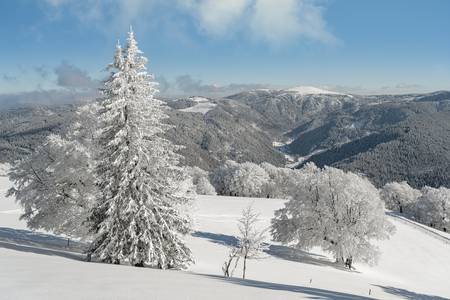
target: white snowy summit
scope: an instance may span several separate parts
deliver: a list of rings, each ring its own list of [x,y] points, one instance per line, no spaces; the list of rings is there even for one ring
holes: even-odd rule
[[[297,86],[285,90],[285,91],[290,92],[294,92],[301,95],[321,94],[327,94],[340,95],[344,95],[344,94],[327,90],[326,90],[311,86]]]

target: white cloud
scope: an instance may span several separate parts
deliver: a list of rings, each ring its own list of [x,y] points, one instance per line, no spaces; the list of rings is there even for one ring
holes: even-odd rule
[[[67,0],[46,0],[47,3],[52,6],[56,7],[66,3],[67,2],[69,1]]]
[[[170,1],[176,0],[170,0],[166,2],[162,0],[85,0],[81,1],[75,0],[45,0],[48,4],[49,9],[47,13],[52,20],[60,20],[62,15],[61,12],[66,11],[76,17],[80,23],[105,33],[107,34],[116,35],[128,29],[129,26],[139,24],[141,28],[146,28],[155,16],[153,12],[154,5],[162,5]]]
[[[250,36],[254,38],[262,40],[269,43],[279,45],[300,38],[306,38],[326,43],[332,43],[337,40],[328,30],[322,12],[323,8],[318,5],[314,0],[198,0],[182,1],[180,0],[181,6],[186,9],[194,16],[197,23],[204,33],[215,36],[223,36],[228,35],[238,29],[242,30]]]
[[[117,0],[88,0],[84,1],[66,0],[46,0],[53,9],[69,9],[81,22],[93,25],[108,32],[115,31],[121,32],[131,24],[141,24],[140,28],[145,28],[151,26],[168,26],[158,21],[165,19],[164,15],[178,16],[170,19],[174,22],[187,15],[194,22],[201,33],[218,38],[231,36],[235,34],[240,34],[245,37],[263,41],[270,44],[279,45],[303,38],[331,44],[337,39],[329,31],[323,16],[323,9],[316,0],[129,0],[125,1]]]
[[[313,39],[327,43],[333,43],[337,41],[336,37],[330,32],[328,30],[326,22],[322,15],[323,7],[314,4],[314,2],[306,0],[302,0],[304,1],[300,1],[299,12],[299,28],[300,34]]]
[[[352,85],[354,86],[346,85],[325,85],[319,86],[322,88],[344,93],[356,94],[363,95],[371,95],[398,94],[421,93],[428,93],[439,88],[433,88],[419,84],[411,83],[399,83],[392,85],[374,86]]]
[[[90,89],[94,89],[98,86],[98,82],[94,80],[89,76],[87,72],[77,67],[66,62],[63,62],[53,70],[57,78],[56,82],[58,86],[70,89],[84,89],[88,90]]]
[[[193,78],[191,75],[181,75],[170,81],[163,76],[157,76],[156,81],[160,84],[159,88],[161,95],[171,97],[193,96],[220,97],[227,96],[244,91],[255,89],[266,88],[270,87],[270,85],[262,84],[241,84],[233,83],[222,85],[205,83],[201,80]]]
[[[327,30],[325,22],[322,15],[322,8],[314,4],[314,2],[305,0],[256,0],[254,6],[254,11],[251,17],[250,24],[253,34],[266,41],[273,44],[279,44],[294,39],[304,37],[326,43],[334,42],[337,39]]]
[[[193,15],[201,29],[208,34],[216,36],[222,36],[228,34],[242,18],[246,9],[252,1],[250,0],[196,0],[184,1],[180,0],[179,3],[180,7],[187,9]]]
[[[250,26],[254,34],[259,37],[270,42],[276,42],[290,38],[298,33],[299,21],[297,17],[298,11],[298,1],[294,0],[280,0],[276,1],[270,0],[256,0],[254,6],[254,12],[250,20]]]
[[[19,106],[23,106],[31,104],[52,105],[58,105],[70,103],[85,102],[94,99],[99,96],[97,91],[93,90],[80,92],[75,90],[57,89],[51,90],[37,90],[28,92],[24,92],[7,94],[0,94],[0,107],[4,108],[11,107]]]

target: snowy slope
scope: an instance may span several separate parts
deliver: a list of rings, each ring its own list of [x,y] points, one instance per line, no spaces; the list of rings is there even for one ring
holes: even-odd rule
[[[191,208],[195,219],[195,232],[187,239],[197,262],[187,271],[166,271],[84,262],[78,252],[81,245],[72,242],[67,249],[65,239],[46,234],[25,231],[23,222],[18,220],[19,211],[12,199],[0,195],[0,299],[203,299],[368,299],[369,288],[373,299],[443,299],[450,296],[449,276],[450,272],[450,244],[446,242],[447,236],[437,237],[415,224],[394,216],[388,216],[397,228],[397,232],[390,240],[379,243],[383,253],[378,265],[374,267],[356,264],[356,271],[347,271],[335,265],[319,250],[308,252],[298,251],[271,242],[263,259],[249,261],[247,277],[251,280],[244,281],[237,279],[226,280],[221,277],[221,266],[227,254],[227,244],[233,244],[236,231],[236,221],[244,207],[252,203],[261,216],[260,227],[268,226],[274,210],[283,205],[283,200],[241,198],[213,196],[199,196]],[[11,185],[5,177],[0,176],[0,187],[3,191]],[[235,276],[239,276],[241,271],[238,265]]]

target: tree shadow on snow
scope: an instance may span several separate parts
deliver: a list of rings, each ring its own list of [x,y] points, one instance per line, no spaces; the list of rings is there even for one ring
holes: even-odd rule
[[[85,247],[84,243],[74,241],[70,241],[70,246],[67,248],[67,239],[53,235],[24,230],[15,229],[4,227],[0,227],[0,247],[17,251],[54,256],[60,256],[66,258],[78,260],[82,260],[85,258],[81,253]]]
[[[233,247],[238,245],[238,240],[236,237],[229,235],[219,234],[208,232],[197,231],[191,234],[193,237],[197,237],[206,239],[214,243],[227,246],[231,246]]]
[[[351,271],[341,264],[338,264],[321,255],[310,253],[309,252],[287,246],[279,245],[268,244],[265,248],[264,252],[269,255],[282,259],[297,262],[315,265],[320,266],[327,266],[335,268],[340,270],[347,271]],[[214,243],[227,246],[238,246],[238,240],[236,237],[229,235],[219,234],[208,232],[197,231],[193,233],[192,232],[192,236],[206,239]],[[350,272],[358,272],[353,270]]]
[[[291,247],[280,245],[273,245],[271,244],[265,252],[270,255],[286,260],[320,266],[326,266],[345,271],[359,273],[359,272],[354,270],[350,270],[343,265],[330,260],[326,257],[322,255],[312,253],[302,250]]]
[[[431,300],[450,300],[450,298],[443,297],[431,295],[417,293],[403,289],[389,286],[373,285],[379,287],[384,290],[384,292],[397,296],[401,297],[404,299],[412,299]]]
[[[296,293],[300,293],[306,296],[305,298],[310,299],[322,299],[345,300],[373,300],[374,298],[351,294],[333,291],[322,289],[301,286],[282,284],[261,281],[251,280],[246,279],[246,280],[235,278],[226,278],[221,276],[213,275],[201,275],[207,277],[212,278],[234,284],[251,287],[258,288],[273,290],[278,291],[284,291]]]

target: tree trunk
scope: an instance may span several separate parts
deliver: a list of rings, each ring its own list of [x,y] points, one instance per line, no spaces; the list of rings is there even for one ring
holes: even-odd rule
[[[143,261],[137,263],[133,266],[138,267],[144,267],[144,265]]]
[[[230,277],[229,270],[233,257],[233,256],[230,255],[229,259],[226,263],[225,261],[224,270],[224,276],[226,277]]]
[[[243,269],[243,279],[245,279],[246,269],[246,265],[247,255],[244,256]]]

